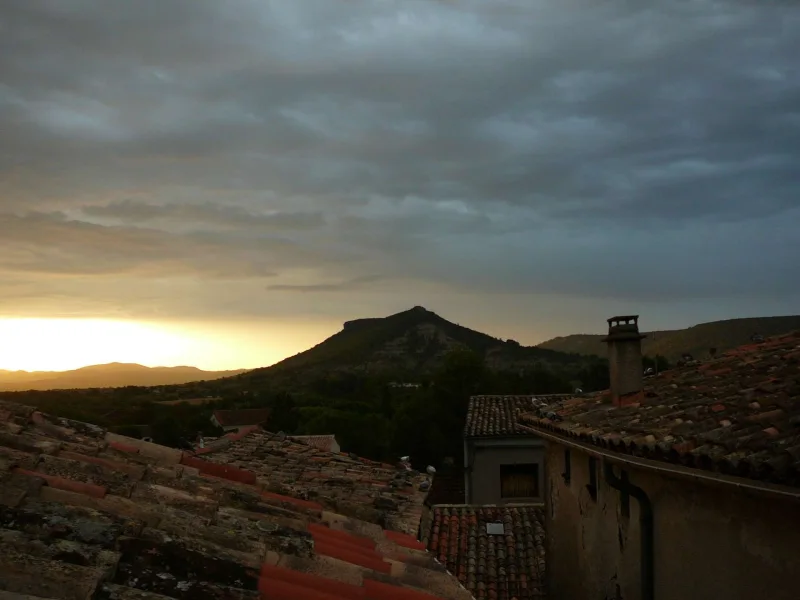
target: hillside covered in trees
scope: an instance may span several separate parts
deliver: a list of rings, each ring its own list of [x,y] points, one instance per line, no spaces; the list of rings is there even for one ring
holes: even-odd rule
[[[684,354],[690,354],[696,358],[707,357],[712,349],[720,353],[740,345],[748,343],[755,334],[766,337],[777,335],[800,329],[800,316],[782,316],[778,317],[746,318],[703,323],[685,329],[644,332],[647,336],[643,341],[643,352],[651,356],[660,355],[675,363]],[[577,334],[555,338],[539,344],[537,348],[587,356],[606,356],[606,346],[602,342],[603,334]]]
[[[578,386],[586,391],[604,389],[608,384],[608,368],[606,359],[523,346],[511,340],[504,341],[455,324],[420,307],[384,318],[346,322],[342,330],[313,348],[270,367],[212,381],[165,386],[4,393],[0,397],[35,405],[43,411],[98,424],[131,436],[149,436],[164,444],[177,445],[201,431],[208,436],[221,434],[209,420],[214,409],[268,407],[271,411],[268,428],[296,434],[335,434],[343,449],[371,458],[391,460],[401,455],[411,455],[416,462],[437,465],[446,457],[458,457],[461,450],[461,431],[470,394],[542,394],[571,392]]]

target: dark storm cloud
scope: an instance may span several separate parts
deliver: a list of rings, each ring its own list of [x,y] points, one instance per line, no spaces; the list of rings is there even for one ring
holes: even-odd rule
[[[83,207],[82,212],[90,217],[98,217],[133,223],[151,223],[155,222],[176,223],[200,223],[216,227],[272,230],[315,229],[325,224],[323,212],[277,212],[269,214],[258,214],[238,206],[222,206],[209,203],[201,204],[175,204],[159,205],[133,200],[124,200],[105,205]]]
[[[41,275],[24,289],[71,296],[115,299],[121,278],[181,276],[211,280],[237,278],[284,292],[358,290],[378,272],[382,280],[426,281],[461,291],[510,293],[537,292],[583,297],[688,300],[714,297],[797,298],[800,285],[791,273],[798,251],[800,168],[800,10],[793,2],[677,1],[651,7],[629,1],[403,2],[400,9],[376,2],[219,2],[207,0],[121,2],[16,0],[5,3],[0,28],[0,270]],[[249,288],[227,305],[256,313],[262,299]],[[75,289],[53,279],[66,274],[94,277],[92,285]],[[216,315],[221,310],[208,285],[195,301]],[[186,290],[160,288],[152,303],[173,306],[166,297]]]

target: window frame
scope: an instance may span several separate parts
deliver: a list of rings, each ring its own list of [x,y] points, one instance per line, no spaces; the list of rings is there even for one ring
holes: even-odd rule
[[[539,462],[500,464],[500,495],[501,499],[506,500],[536,498],[541,498],[541,464]],[[516,475],[533,476],[533,490],[535,493],[531,495],[506,495],[504,492],[504,481],[507,477]],[[513,473],[514,469],[519,472]],[[531,469],[526,473],[526,469]],[[512,473],[508,473],[509,469]]]

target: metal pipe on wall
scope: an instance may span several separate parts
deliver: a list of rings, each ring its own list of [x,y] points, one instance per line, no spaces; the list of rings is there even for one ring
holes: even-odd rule
[[[633,497],[638,502],[639,508],[640,538],[641,600],[654,600],[655,579],[654,574],[654,521],[651,501],[644,490],[630,483],[623,470],[623,478],[618,478],[614,472],[612,464],[604,460],[603,464],[605,481],[613,488],[619,491],[623,499],[627,496]]]

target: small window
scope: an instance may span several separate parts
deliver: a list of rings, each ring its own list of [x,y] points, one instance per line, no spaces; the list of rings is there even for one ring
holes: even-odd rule
[[[500,465],[501,483],[501,498],[531,498],[539,496],[539,465],[535,463],[530,464]]]

